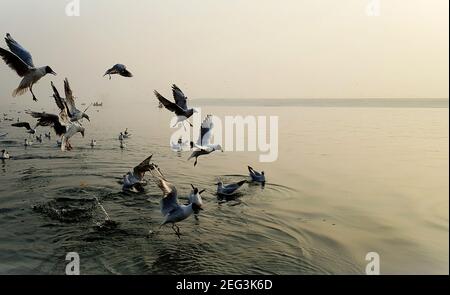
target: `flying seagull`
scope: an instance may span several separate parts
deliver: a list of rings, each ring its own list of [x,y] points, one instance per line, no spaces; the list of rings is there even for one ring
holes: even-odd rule
[[[35,134],[36,133],[36,129],[37,125],[36,124],[35,128],[32,128],[28,122],[17,122],[19,123],[15,123],[11,124],[11,126],[16,127],[23,127],[27,129],[27,133],[31,134]]]
[[[226,185],[225,186],[221,180],[219,180],[217,184],[217,194],[219,195],[226,196],[230,196],[234,194],[245,182],[246,184],[246,180],[239,181],[239,182]]]
[[[265,175],[263,170],[261,173],[253,169],[252,167],[248,166],[249,173],[252,180],[252,181],[257,182],[264,183],[265,181]]]
[[[89,116],[85,113],[90,106],[90,104],[83,112],[76,108],[75,101],[74,97],[67,78],[65,78],[64,82],[65,98],[61,97],[55,85],[51,81],[51,85],[53,90],[53,96],[57,105],[60,110],[60,116],[68,116],[71,122],[75,122],[85,118],[90,121]]]
[[[123,176],[123,184],[122,189],[125,191],[139,192],[143,192],[144,190],[144,185],[146,185],[146,181],[145,183],[144,178],[146,172],[150,171],[150,161],[152,157],[152,155],[148,157],[138,165],[136,167],[132,168],[134,169]]]
[[[193,108],[188,108],[187,103],[187,98],[181,90],[174,84],[172,86],[172,91],[175,102],[170,101],[164,97],[158,92],[154,89],[154,93],[162,106],[163,106],[168,110],[176,114],[177,116],[177,121],[174,126],[175,127],[179,122],[183,122],[189,118],[198,111]],[[192,128],[193,124],[187,121]]]
[[[47,74],[51,74],[56,75],[56,74],[49,66],[37,67],[34,66],[31,54],[17,42],[13,39],[8,32],[5,39],[7,45],[11,51],[8,51],[0,47],[0,55],[4,61],[11,69],[15,70],[18,75],[23,78],[20,83],[17,89],[14,90],[12,94],[13,97],[23,94],[29,89],[33,97],[33,101],[37,101],[32,89],[34,84],[43,77]]]
[[[65,149],[71,150],[72,148],[71,143],[70,145],[69,139],[77,133],[79,132],[84,137],[85,128],[76,122],[70,122],[66,123],[61,121],[59,115],[51,114],[43,112],[33,112],[29,111],[28,113],[33,117],[38,119],[38,122],[36,126],[46,126],[53,127],[56,134],[61,137],[61,150],[67,150]]]
[[[111,79],[111,75],[116,74],[118,74],[124,77],[133,77],[132,73],[127,70],[125,65],[121,64],[115,64],[112,68],[108,69],[103,76],[109,75],[109,79]]]
[[[191,184],[192,190],[188,198],[188,204],[184,205],[178,203],[177,196],[177,190],[175,186],[166,180],[157,165],[150,165],[150,172],[158,186],[163,191],[163,197],[161,201],[161,212],[164,217],[164,219],[160,226],[161,227],[166,224],[172,224],[172,228],[180,239],[180,230],[176,223],[184,220],[194,213],[198,213],[202,208],[203,203],[202,201],[201,194],[206,190],[199,190]]]
[[[223,153],[223,150],[220,144],[211,144],[210,142],[212,134],[213,124],[211,115],[207,115],[201,125],[201,130],[199,138],[197,144],[190,142],[190,147],[195,149],[191,155],[188,160],[195,157],[194,167],[197,165],[198,157],[203,155],[207,155],[217,150],[221,150]]]

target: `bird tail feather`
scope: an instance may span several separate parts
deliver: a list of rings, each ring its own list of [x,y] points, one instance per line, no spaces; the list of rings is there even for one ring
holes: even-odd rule
[[[25,88],[19,86],[19,87],[12,92],[12,95],[13,97],[20,96],[27,92],[28,88],[25,87]]]

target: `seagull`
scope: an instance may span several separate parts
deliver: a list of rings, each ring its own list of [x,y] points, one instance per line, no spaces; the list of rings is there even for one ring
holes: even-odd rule
[[[17,42],[13,39],[8,32],[5,39],[7,45],[11,51],[8,51],[0,47],[0,55],[4,61],[11,69],[15,70],[18,75],[23,78],[20,83],[17,89],[14,90],[12,94],[13,97],[24,94],[29,88],[32,95],[34,101],[37,101],[32,89],[34,84],[43,77],[47,74],[57,75],[49,66],[37,67],[34,66],[31,54]]]
[[[176,223],[184,220],[194,213],[198,213],[202,208],[203,203],[202,201],[201,194],[205,191],[204,189],[200,191],[191,184],[192,190],[188,198],[188,204],[184,205],[178,203],[177,196],[177,190],[175,186],[166,180],[164,176],[156,165],[152,164],[150,167],[150,172],[154,178],[156,183],[163,193],[163,197],[161,201],[161,212],[164,217],[164,221],[160,224],[160,228],[166,224],[172,224],[172,228],[180,239],[180,230]]]
[[[25,147],[30,146],[34,143],[33,142],[28,140],[29,139],[24,139],[24,145]]]
[[[90,120],[89,116],[85,113],[90,106],[90,104],[83,112],[76,108],[74,97],[67,78],[65,78],[64,83],[64,88],[66,97],[64,98],[61,97],[57,89],[51,81],[51,85],[53,90],[53,96],[57,105],[60,110],[60,116],[68,116],[71,122],[75,122],[79,121],[85,117],[89,122]]]
[[[3,149],[1,152],[0,158],[1,160],[10,159],[10,157],[9,153],[5,150]]]
[[[123,138],[129,138],[131,135],[132,134],[128,132],[128,128],[126,128],[123,134]]]
[[[144,178],[146,172],[150,171],[150,165],[151,167],[150,161],[152,157],[152,155],[148,157],[138,165],[136,167],[132,168],[134,169],[123,176],[123,184],[122,189],[125,191],[139,192],[143,192],[144,190],[144,185],[146,185],[146,181],[145,183]]]
[[[177,142],[178,143],[171,143],[171,149],[174,151],[180,152],[183,151],[183,148],[188,145],[189,141],[183,141],[182,137],[180,137]]]
[[[207,115],[203,122],[202,122],[200,135],[197,144],[191,141],[190,144],[191,148],[196,148],[188,159],[189,160],[195,157],[194,168],[197,163],[198,157],[203,155],[207,155],[217,150],[221,150],[223,153],[223,150],[220,144],[212,144],[210,143],[212,132],[213,124],[211,115]]]
[[[239,182],[226,185],[225,186],[221,180],[220,179],[216,185],[218,186],[217,189],[217,193],[218,195],[229,196],[233,195],[245,182],[246,184],[246,180],[239,181]]]
[[[175,100],[175,103],[168,100],[155,90],[154,89],[154,94],[155,94],[160,103],[160,107],[163,106],[168,110],[175,113],[177,116],[177,121],[173,127],[175,127],[179,122],[183,122],[192,116],[197,110],[193,108],[188,108],[187,103],[187,98],[181,90],[173,83],[172,88],[173,96]],[[193,124],[187,121],[192,128]]]
[[[94,139],[92,139],[90,145],[92,148],[96,146],[96,140]]]
[[[36,124],[35,128],[31,128],[30,124],[27,122],[17,122],[19,123],[15,123],[11,124],[11,126],[18,127],[25,127],[27,129],[27,133],[31,134],[35,134],[36,132],[37,125]]]
[[[85,128],[76,122],[70,122],[66,123],[60,121],[60,117],[58,115],[41,112],[33,112],[29,111],[28,113],[33,117],[38,119],[37,126],[48,126],[53,127],[55,132],[58,136],[62,136],[61,139],[61,150],[63,151],[67,149],[70,150],[72,149],[69,139],[74,135],[79,132],[84,137]]]
[[[253,169],[252,167],[248,166],[249,173],[252,180],[252,181],[257,182],[264,183],[265,181],[265,175],[263,170],[261,173]]]
[[[108,69],[103,76],[109,75],[109,79],[111,79],[111,75],[116,74],[118,74],[124,77],[133,77],[132,73],[127,70],[125,65],[121,64],[115,64],[112,68]]]

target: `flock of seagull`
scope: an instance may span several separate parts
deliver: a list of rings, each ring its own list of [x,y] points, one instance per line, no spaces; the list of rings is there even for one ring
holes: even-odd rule
[[[147,183],[144,178],[146,172],[150,173],[152,178],[163,193],[161,204],[161,209],[164,219],[161,225],[170,224],[176,235],[180,238],[180,230],[177,223],[202,210],[203,203],[201,195],[205,190],[200,190],[191,184],[192,189],[189,195],[187,204],[179,204],[176,186],[168,181],[157,165],[151,162],[152,154],[122,177],[123,183],[122,187],[123,191],[142,192]],[[62,151],[73,149],[70,139],[79,132],[84,138],[85,128],[82,123],[84,119],[91,122],[87,113],[88,107],[82,111],[76,106],[74,94],[66,77],[64,83],[64,97],[61,96],[55,84],[51,81],[52,95],[59,110],[59,114],[53,114],[45,112],[37,112],[28,110],[25,112],[38,121],[33,128],[29,122],[17,122],[10,125],[20,128],[25,128],[27,133],[31,135],[36,135],[36,129],[40,126],[53,128],[56,135],[60,137],[57,142]],[[10,51],[0,47],[0,56],[3,60],[22,80],[12,94],[13,97],[22,95],[29,90],[34,101],[38,101],[33,91],[33,86],[42,78],[48,74],[57,75],[49,66],[35,67],[31,54],[7,33],[5,41]],[[154,94],[159,102],[159,107],[164,108],[178,116],[175,126],[180,123],[185,127],[186,122],[193,128],[193,124],[189,120],[197,111],[193,108],[188,108],[187,97],[180,88],[173,84],[172,91],[174,102],[167,99],[155,90]],[[189,146],[192,152],[188,160],[195,158],[194,167],[198,164],[198,157],[208,155],[215,151],[224,151],[220,145],[211,143],[213,126],[212,115],[207,115],[202,122],[200,130],[200,135],[197,142],[190,141]],[[243,180],[235,183],[225,184],[219,179],[217,183],[217,195],[229,197],[234,195],[248,180]],[[134,77],[124,64],[116,64],[105,72],[104,76],[119,75],[125,77]],[[264,172],[258,172],[248,165],[248,170],[251,181],[264,184],[265,180]],[[131,135],[127,129],[119,134],[120,147],[125,148],[125,139],[129,138]],[[4,148],[1,152],[0,159],[5,160],[11,157]],[[181,137],[176,145],[181,148],[184,144]],[[24,145],[29,146],[33,142],[25,138]],[[95,148],[97,142],[92,138],[90,145]],[[42,142],[42,133],[35,140]],[[99,202],[99,204],[109,220],[109,216]],[[52,135],[48,132],[44,136],[50,139]],[[0,137],[4,137],[8,134],[0,134]]]

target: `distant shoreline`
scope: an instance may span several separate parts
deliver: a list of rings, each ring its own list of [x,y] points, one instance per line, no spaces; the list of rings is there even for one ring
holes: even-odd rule
[[[276,107],[294,106],[313,107],[375,107],[398,108],[449,108],[449,99],[386,99],[382,98],[372,99],[227,99],[223,99],[192,99],[191,102],[194,105],[225,106],[245,106]]]

